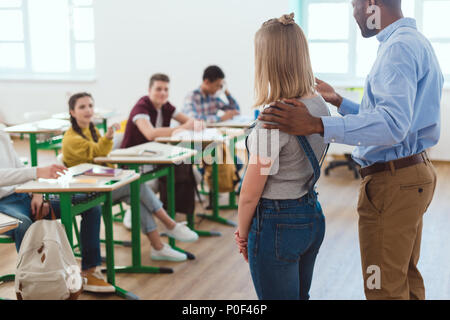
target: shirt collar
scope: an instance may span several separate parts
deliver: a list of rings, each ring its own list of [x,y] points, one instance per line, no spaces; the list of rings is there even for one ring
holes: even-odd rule
[[[377,34],[377,38],[379,42],[383,42],[387,40],[396,30],[402,27],[410,27],[416,29],[417,29],[416,20],[412,18],[403,18],[396,21],[385,28]]]
[[[201,89],[201,87],[199,87],[194,91],[197,92],[199,94],[200,94],[204,96],[206,96]]]

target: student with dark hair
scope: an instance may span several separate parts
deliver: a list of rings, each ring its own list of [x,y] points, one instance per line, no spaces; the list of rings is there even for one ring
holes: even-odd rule
[[[203,120],[209,123],[219,122],[231,119],[240,113],[239,105],[226,88],[224,92],[228,100],[228,105],[216,94],[224,87],[225,81],[225,73],[217,66],[210,66],[205,69],[201,86],[188,94],[185,99],[183,112],[189,116],[198,120]],[[219,110],[225,111],[222,116],[217,115]]]
[[[109,127],[103,138],[93,124],[92,119],[94,114],[93,107],[94,102],[91,95],[87,93],[79,93],[71,97],[69,101],[69,109],[72,126],[64,135],[62,148],[64,164],[69,167],[83,163],[92,163],[95,157],[106,156],[111,152],[113,146],[114,126],[117,130],[118,124]],[[162,242],[153,217],[154,214],[167,228],[166,233],[170,236],[178,240],[188,242],[196,241],[198,238],[197,234],[192,231],[181,223],[176,223],[167,213],[162,206],[161,202],[146,184],[142,184],[140,190],[140,217],[142,230],[149,240],[152,247],[151,258],[155,260],[184,261],[188,258],[186,254],[173,249],[167,244]],[[129,185],[115,190],[112,194],[113,202],[124,201],[130,204],[130,190]]]

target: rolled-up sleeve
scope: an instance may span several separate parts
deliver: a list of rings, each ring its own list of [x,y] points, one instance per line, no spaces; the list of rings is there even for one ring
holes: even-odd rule
[[[413,52],[404,44],[399,42],[388,48],[389,63],[384,64],[374,75],[371,85],[371,89],[375,98],[375,106],[362,110],[357,114],[347,114],[343,117],[323,117],[324,133],[324,139],[326,143],[334,142],[357,146],[395,145],[404,140],[411,125],[414,105],[417,88],[417,77],[416,62]],[[346,103],[342,112],[355,110],[355,105]]]

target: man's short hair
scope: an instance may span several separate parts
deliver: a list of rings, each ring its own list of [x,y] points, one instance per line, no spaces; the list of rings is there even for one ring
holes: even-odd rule
[[[391,8],[396,9],[400,9],[401,7],[401,0],[382,0],[385,5]]]
[[[217,66],[213,66],[215,65],[207,67],[204,71],[203,78],[203,80],[208,80],[211,82],[213,82],[217,80],[218,79],[224,79],[225,77],[225,75],[223,71]]]
[[[150,89],[153,85],[155,81],[159,81],[170,82],[170,80],[168,76],[164,74],[160,73],[158,73],[151,76],[149,86]]]

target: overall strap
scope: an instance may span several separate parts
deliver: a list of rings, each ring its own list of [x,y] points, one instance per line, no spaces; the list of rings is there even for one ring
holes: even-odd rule
[[[317,159],[317,158],[309,142],[305,136],[297,136],[297,139],[300,145],[304,151],[313,169],[313,175],[309,181],[308,182],[308,189],[310,193],[315,190],[314,189],[315,185],[318,180],[320,176],[321,170],[321,165]]]
[[[249,158],[250,154],[248,146],[248,138],[250,134],[255,127],[256,125],[256,120],[246,131],[245,145],[247,152],[247,163],[249,162]]]
[[[313,175],[308,183],[308,189],[310,194],[314,194],[314,187],[320,176],[322,164],[323,164],[329,145],[328,145],[321,158],[320,163],[317,158],[309,142],[305,136],[297,136],[297,140],[304,151],[313,169]],[[248,137],[250,133],[256,125],[254,122],[248,129],[248,134],[245,140],[245,144],[247,151],[247,158],[249,161]]]

